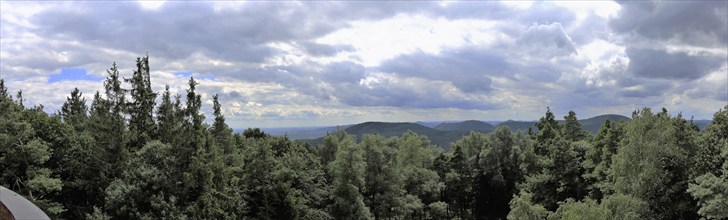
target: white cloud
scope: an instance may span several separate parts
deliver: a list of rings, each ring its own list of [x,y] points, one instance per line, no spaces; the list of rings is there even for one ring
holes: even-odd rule
[[[444,18],[433,18],[419,15],[400,15],[389,19],[377,21],[358,21],[352,22],[351,27],[339,30],[316,40],[318,43],[331,44],[350,44],[357,50],[349,54],[361,59],[361,63],[366,66],[376,66],[385,60],[419,51],[432,54],[438,54],[442,49],[460,47],[465,45],[474,46],[482,46],[494,43],[500,36],[493,30],[497,23],[491,21],[470,19],[458,20],[448,20]]]
[[[197,2],[149,1],[105,3],[87,2],[33,3],[1,1],[0,13],[0,76],[6,80],[11,90],[23,89],[29,103],[43,103],[50,112],[56,110],[76,85],[88,96],[102,87],[101,82],[79,80],[48,83],[48,77],[63,68],[85,68],[90,75],[101,77],[115,60],[125,77],[132,73],[135,58],[149,51],[154,89],[160,92],[169,83],[173,92],[184,93],[189,74],[200,81],[199,91],[205,102],[203,110],[211,113],[211,94],[220,94],[224,112],[233,127],[262,127],[346,124],[372,120],[401,121],[463,119],[536,119],[550,106],[557,113],[575,109],[581,118],[606,113],[627,114],[643,105],[674,108],[699,118],[708,118],[725,103],[727,91],[724,30],[726,5],[713,2],[652,2],[654,10],[640,11],[632,4],[607,1],[581,2],[542,2],[520,1],[486,2],[416,2],[384,4],[365,2]],[[680,68],[665,61],[693,65],[689,68]],[[716,9],[715,13],[696,13],[705,8]],[[658,73],[651,71],[665,66],[675,67]]]
[[[137,3],[139,3],[142,8],[150,10],[154,10],[159,8],[164,5],[164,3],[167,1],[163,0],[138,0]]]

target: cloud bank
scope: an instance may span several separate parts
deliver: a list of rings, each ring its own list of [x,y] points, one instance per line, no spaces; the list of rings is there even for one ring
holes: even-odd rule
[[[167,2],[153,7],[135,2],[68,2],[52,3],[30,2],[1,2],[0,13],[0,74],[12,90],[22,89],[29,103],[42,104],[50,111],[56,111],[74,87],[79,87],[90,100],[112,62],[117,62],[123,75],[130,75],[135,57],[149,53],[154,89],[160,92],[167,83],[177,92],[184,92],[186,79],[191,75],[200,80],[200,89],[208,105],[204,110],[210,112],[212,94],[220,94],[224,112],[233,127],[263,127],[347,124],[370,120],[395,121],[462,119],[504,120],[509,119],[536,119],[550,106],[558,115],[573,110],[585,117],[606,113],[626,114],[643,106],[672,108],[697,118],[709,118],[728,101],[728,3],[719,1],[575,2],[377,2]]]

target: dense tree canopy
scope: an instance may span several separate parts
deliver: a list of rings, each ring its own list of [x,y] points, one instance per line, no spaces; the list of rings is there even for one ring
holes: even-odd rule
[[[508,219],[659,219],[728,219],[728,106],[716,113],[711,124],[702,131],[679,113],[674,117],[664,109],[657,114],[646,108],[634,112],[630,121],[606,121],[594,136],[583,130],[573,110],[561,121],[547,108],[545,115],[535,124],[538,130],[521,133],[501,125],[488,133],[472,132],[450,146],[447,152],[433,145],[426,136],[408,132],[399,137],[385,138],[377,133],[356,137],[340,130],[327,135],[319,146],[268,135],[255,127],[235,134],[226,123],[219,97],[213,94],[211,123],[206,123],[201,108],[206,101],[198,91],[198,83],[190,77],[185,94],[172,94],[168,86],[159,94],[161,102],[156,104],[158,93],[151,89],[149,57],[140,57],[131,78],[122,80],[115,63],[110,68],[102,91],[96,91],[89,105],[80,90],[73,89],[58,113],[48,115],[41,106],[24,107],[21,91],[14,99],[0,78],[0,184],[27,197],[54,218],[65,219]]]

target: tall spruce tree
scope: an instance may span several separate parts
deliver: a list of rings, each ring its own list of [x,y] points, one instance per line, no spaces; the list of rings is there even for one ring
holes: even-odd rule
[[[164,143],[172,144],[176,137],[180,131],[182,123],[180,118],[181,114],[179,99],[176,99],[176,103],[172,101],[172,96],[169,90],[169,86],[165,85],[165,90],[162,95],[162,101],[158,107],[157,112],[157,134],[158,139]]]
[[[576,141],[583,140],[587,137],[587,133],[582,130],[582,126],[578,120],[574,111],[569,111],[567,116],[564,116],[564,122],[562,128],[562,134],[565,139],[569,141]]]
[[[88,109],[86,103],[86,99],[82,97],[82,94],[77,87],[71,93],[70,97],[67,97],[67,99],[61,107],[60,114],[64,122],[73,126],[77,131],[81,131],[84,129],[86,120],[88,117],[87,113]]]
[[[125,93],[121,86],[121,80],[116,63],[113,63],[111,68],[107,70],[108,75],[104,82],[104,85],[106,98],[103,98],[98,91],[94,96],[90,110],[89,118],[87,126],[97,145],[103,151],[99,152],[108,163],[100,168],[103,178],[101,180],[107,183],[119,176],[122,170],[129,152],[126,147],[127,139],[126,124],[124,115],[125,97]]]
[[[216,93],[213,97],[213,112],[214,120],[213,124],[211,128],[211,132],[216,142],[223,150],[224,155],[228,155],[233,152],[232,135],[232,131],[226,123],[224,115],[222,113],[222,109],[221,105],[219,101],[219,97]]]
[[[153,119],[153,113],[155,105],[155,101],[157,94],[152,91],[151,87],[149,67],[149,58],[148,55],[145,57],[138,57],[136,61],[136,66],[137,68],[130,79],[125,79],[126,82],[131,84],[131,89],[128,91],[131,96],[131,102],[127,103],[127,111],[130,117],[129,120],[130,144],[135,149],[141,148],[145,143],[155,137],[155,123]]]

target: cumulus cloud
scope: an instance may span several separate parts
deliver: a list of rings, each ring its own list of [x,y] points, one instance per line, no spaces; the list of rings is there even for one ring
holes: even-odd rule
[[[721,66],[725,61],[728,52],[725,48],[728,44],[728,3],[721,1],[643,1],[641,2],[620,2],[622,8],[618,16],[610,21],[610,26],[615,32],[623,35],[627,54],[631,61],[628,72],[636,76],[651,78],[686,79],[696,79],[702,77]]]
[[[665,51],[646,49],[641,49],[629,48],[625,51],[630,58],[630,64],[626,71],[636,76],[651,78],[684,79],[694,79],[699,78],[719,67],[726,61],[720,57],[712,56],[687,55],[689,54],[680,52],[674,53],[670,53]]]
[[[559,23],[553,23],[546,25],[535,25],[528,28],[528,30],[521,35],[516,42],[517,44],[521,45],[523,49],[522,52],[537,56],[547,57],[564,56],[570,55],[576,52],[575,47],[569,36],[565,32],[561,24]]]
[[[622,8],[618,16],[610,22],[610,26],[617,32],[630,34],[634,37],[643,37],[652,40],[677,42],[684,44],[704,46],[724,46],[728,40],[728,16],[727,3],[723,1],[626,1],[620,3]]]
[[[235,127],[250,125],[267,127],[300,124],[344,124],[372,120],[430,120],[480,116],[484,119],[533,119],[542,114],[546,105],[555,111],[584,110],[586,115],[617,113],[646,105],[656,107],[681,107],[702,118],[707,118],[728,99],[725,74],[728,39],[727,3],[718,1],[676,2],[672,1],[571,3],[565,2],[506,3],[494,1],[413,2],[182,2],[168,1],[151,8],[134,2],[58,2],[54,3],[2,2],[0,17],[0,76],[7,81],[11,90],[23,89],[29,102],[42,103],[49,109],[58,108],[75,85],[90,97],[102,85],[99,79],[115,60],[125,77],[131,74],[135,58],[149,51],[154,90],[161,91],[167,83],[173,92],[184,93],[189,75],[200,81],[199,89],[207,106],[202,109],[209,113],[212,94],[219,94],[226,114]],[[87,72],[88,78],[65,78],[58,74],[70,69]],[[703,104],[701,108],[689,108],[689,99]]]

